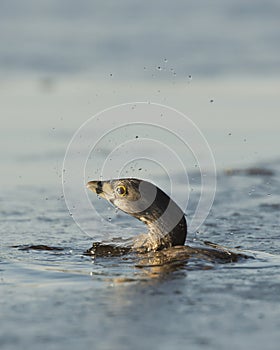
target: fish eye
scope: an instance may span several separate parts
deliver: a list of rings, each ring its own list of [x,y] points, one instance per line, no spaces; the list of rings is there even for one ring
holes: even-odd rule
[[[116,187],[116,192],[121,196],[125,196],[125,195],[127,192],[126,187],[122,185],[120,185]]]

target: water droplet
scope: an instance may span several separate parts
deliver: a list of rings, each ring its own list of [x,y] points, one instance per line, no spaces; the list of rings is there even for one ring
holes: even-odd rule
[[[168,59],[165,58],[164,61],[166,64],[168,61]]]
[[[158,70],[162,70],[162,67],[160,66],[157,67]]]
[[[134,137],[137,139],[140,137],[137,135]]]
[[[188,75],[188,79],[191,80],[192,80],[192,75]]]
[[[233,134],[231,132],[227,134],[230,136]]]
[[[215,101],[212,99],[210,99],[210,103],[213,103]]]
[[[112,218],[110,217],[108,217],[108,221],[111,222],[112,220]]]

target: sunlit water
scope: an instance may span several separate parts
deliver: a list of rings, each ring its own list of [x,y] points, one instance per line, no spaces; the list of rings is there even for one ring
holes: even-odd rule
[[[104,204],[104,217],[94,216],[88,219],[95,228],[95,237],[90,237],[80,231],[71,218],[60,193],[52,187],[28,186],[10,190],[3,190],[1,194],[1,250],[0,254],[1,299],[1,349],[37,348],[41,346],[47,349],[63,348],[74,349],[78,346],[106,349],[154,348],[163,349],[191,347],[197,350],[205,346],[213,349],[260,348],[276,349],[279,341],[280,283],[279,273],[280,267],[279,205],[280,201],[279,161],[257,165],[262,169],[271,170],[268,174],[249,174],[245,171],[234,174],[219,173],[217,194],[210,216],[197,234],[189,235],[188,239],[193,245],[198,240],[207,240],[230,247],[248,251],[255,259],[243,260],[237,263],[223,264],[192,260],[170,266],[138,267],[139,259],[133,254],[117,257],[98,257],[94,259],[83,254],[91,245],[94,240],[100,240],[100,233],[107,231],[106,238],[120,237],[122,231],[132,235],[143,227],[136,220],[120,213],[114,213]],[[64,249],[55,251],[22,250],[27,244],[46,245]],[[96,197],[92,202],[102,206]],[[109,217],[116,225],[106,221]],[[190,206],[189,217],[193,214]]]
[[[97,88],[110,93],[93,98],[95,85],[73,81],[69,84],[62,81],[51,92],[41,88],[36,81],[10,81],[2,89],[2,103],[4,120],[0,131],[1,155],[0,233],[0,302],[1,314],[0,341],[1,349],[37,348],[56,349],[96,348],[101,349],[186,348],[201,349],[205,347],[213,349],[235,348],[279,349],[280,283],[279,205],[280,201],[279,166],[279,121],[276,117],[279,105],[277,84],[254,87],[254,82],[199,83],[192,86],[160,84],[164,92],[155,98],[155,85],[133,85],[132,91],[120,85],[105,85]],[[83,254],[96,241],[114,242],[137,235],[145,230],[140,222],[118,211],[89,192],[90,203],[99,210],[87,213],[82,217],[86,233],[77,226],[72,216],[78,208],[66,207],[62,189],[63,157],[68,143],[74,131],[100,107],[133,100],[137,97],[142,101],[149,97],[159,102],[183,107],[202,130],[212,148],[218,169],[217,192],[210,214],[198,232],[188,232],[188,243],[195,245],[202,241],[210,241],[227,247],[239,249],[256,258],[229,264],[214,263],[197,258],[158,265],[157,259],[146,262],[133,254],[117,257],[107,256],[94,258]],[[173,197],[179,204],[186,189],[190,199],[186,212],[188,223],[192,220],[199,196],[200,182],[194,161],[186,164],[190,183],[188,188],[183,175],[174,168]],[[149,164],[134,166],[127,175],[152,179],[163,189],[169,193],[170,187],[165,173]],[[81,182],[100,176],[93,160],[86,178]],[[58,248],[62,250],[25,250],[29,245],[43,245]],[[208,94],[217,96],[217,101],[209,103]],[[239,167],[252,170],[236,171]],[[67,176],[66,184],[71,185]]]
[[[255,349],[278,350],[280,341],[280,234],[279,87],[279,1],[227,2],[220,0],[201,3],[196,1],[154,2],[105,1],[104,5],[95,1],[41,2],[30,0],[1,3],[0,91],[1,95],[0,162],[1,166],[0,221],[0,350],[37,349],[95,349],[99,350],[186,349]],[[188,243],[194,245],[209,241],[244,252],[253,258],[227,264],[193,258],[188,260],[157,264],[157,258],[147,260],[134,254],[91,257],[83,254],[95,241],[118,242],[144,232],[145,228],[139,221],[119,212],[90,193],[89,200],[98,211],[83,215],[83,231],[76,225],[72,216],[78,208],[66,207],[62,186],[63,157],[72,135],[82,123],[99,111],[114,105],[133,101],[152,101],[176,108],[192,119],[209,142],[218,168],[218,179],[215,200],[209,216],[197,232],[188,232]],[[187,210],[187,221],[191,222],[199,196],[199,180],[194,162],[186,163],[190,182],[188,189],[183,176],[175,166],[174,198],[180,205],[184,198],[184,187],[191,198]],[[128,175],[152,179],[168,192],[170,188],[166,176],[149,163],[133,168]],[[100,175],[93,162],[85,180],[94,179]],[[32,245],[56,248],[52,250],[27,249]],[[252,170],[235,171],[240,168]]]

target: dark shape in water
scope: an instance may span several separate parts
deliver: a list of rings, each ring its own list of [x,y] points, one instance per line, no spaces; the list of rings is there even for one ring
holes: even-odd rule
[[[133,240],[130,245],[122,246],[107,245],[100,243],[94,243],[93,247],[86,252],[88,255],[99,256],[118,256],[129,252],[148,253],[153,254],[146,259],[157,257],[161,262],[170,262],[187,260],[191,257],[207,260],[213,262],[235,262],[241,258],[247,258],[248,256],[244,254],[231,251],[224,247],[211,243],[205,243],[209,246],[193,247],[184,245],[187,233],[187,225],[184,213],[174,201],[165,193],[156,186],[146,181],[133,178],[126,178],[122,179],[115,179],[107,181],[91,181],[87,183],[87,187],[101,197],[106,199],[122,211],[135,217],[147,225],[149,233],[140,235]]]
[[[85,255],[97,257],[105,257],[112,256],[116,257],[117,256],[121,256],[130,252],[131,252],[131,248],[123,246],[115,246],[111,244],[104,244],[101,242],[95,242],[90,249],[89,249],[83,254]]]
[[[27,251],[32,250],[49,251],[60,251],[64,250],[64,248],[51,246],[43,245],[15,245],[11,247],[14,248],[19,248],[17,249]]]
[[[274,174],[274,172],[272,170],[264,168],[259,168],[251,167],[253,168],[237,169],[227,169],[225,172],[225,174],[230,176],[235,175],[239,175],[256,176],[273,176]]]

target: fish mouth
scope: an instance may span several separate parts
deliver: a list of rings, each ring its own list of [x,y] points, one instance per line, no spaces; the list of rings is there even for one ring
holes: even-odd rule
[[[89,181],[86,185],[86,187],[97,194],[99,194],[103,193],[103,185],[101,181]]]
[[[109,201],[111,201],[114,197],[114,193],[112,188],[109,182],[105,181],[89,181],[86,185],[86,187],[95,193],[99,196]]]

